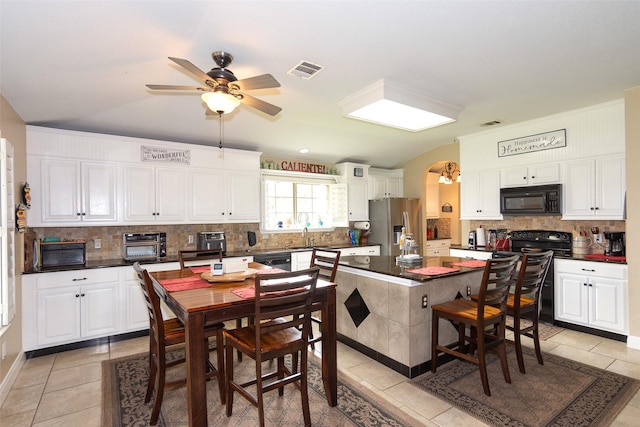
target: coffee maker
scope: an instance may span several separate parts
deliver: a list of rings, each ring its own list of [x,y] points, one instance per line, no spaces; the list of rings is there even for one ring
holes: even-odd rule
[[[607,245],[605,249],[605,255],[610,256],[625,256],[625,232],[605,232],[604,235],[605,239],[608,241]]]

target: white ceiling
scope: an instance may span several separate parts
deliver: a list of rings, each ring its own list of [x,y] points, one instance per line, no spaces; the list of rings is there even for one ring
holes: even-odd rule
[[[279,89],[257,90],[248,93],[284,109],[274,118],[243,105],[225,118],[223,142],[228,147],[262,151],[269,156],[332,163],[347,160],[363,162],[380,167],[394,167],[437,146],[452,143],[456,137],[484,130],[483,123],[494,120],[509,124],[623,97],[623,90],[640,84],[640,1],[208,1],[22,1],[0,0],[0,91],[27,124],[218,146],[220,126],[216,117],[205,118],[205,106],[196,92],[174,93],[149,91],[144,84],[200,85],[188,73],[166,58],[172,56],[187,59],[205,71],[215,66],[209,54],[220,49],[234,54],[235,62],[229,67],[239,79],[270,72],[281,84]],[[382,78],[414,87],[417,92],[464,107],[457,123],[414,133],[344,118],[337,101]],[[308,81],[291,76],[286,72],[303,59],[327,68]],[[300,147],[309,147],[310,154],[298,154]]]

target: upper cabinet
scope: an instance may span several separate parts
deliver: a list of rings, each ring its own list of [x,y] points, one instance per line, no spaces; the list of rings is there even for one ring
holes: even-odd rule
[[[152,223],[156,222],[165,223],[183,222],[185,218],[185,171],[181,168],[126,165],[124,169],[125,183],[125,223]]]
[[[427,173],[426,192],[426,218],[439,218],[440,209],[439,192],[439,181],[440,174],[432,172]]]
[[[500,172],[500,184],[502,188],[552,184],[561,183],[560,167],[560,163],[550,163],[546,164],[518,167],[503,169]]]
[[[30,183],[32,199],[32,207],[27,218],[29,226],[60,225],[70,224],[79,225],[83,223],[87,225],[96,224],[118,224],[117,193],[117,164],[102,162],[86,162],[68,159],[46,158],[38,156],[29,156],[27,160],[28,179]]]
[[[461,212],[460,219],[466,220],[475,219],[502,219],[500,212],[500,187],[499,172],[496,170],[473,172],[465,172],[462,180],[460,184],[461,197]]]
[[[403,197],[403,170],[390,170],[374,168],[369,168],[369,177],[368,182],[369,200],[392,197]]]
[[[619,220],[624,219],[626,184],[625,186],[625,155],[620,155],[577,161],[567,162],[565,166],[565,185],[563,189],[564,200],[563,219],[600,219]]]
[[[30,183],[32,199],[31,208],[27,216],[28,226],[78,226],[240,222],[260,222],[260,153],[229,149],[222,149],[193,145],[27,126],[27,176]]]
[[[347,162],[335,165],[339,172],[339,179],[341,183],[346,183],[347,185],[348,221],[368,221],[369,217],[368,204],[368,170],[370,166]],[[333,209],[334,213],[337,210]]]

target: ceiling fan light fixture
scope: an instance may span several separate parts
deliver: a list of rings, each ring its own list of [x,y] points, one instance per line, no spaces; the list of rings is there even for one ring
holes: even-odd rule
[[[348,117],[397,128],[409,131],[417,132],[456,121],[462,108],[420,94],[410,88],[400,84],[382,79],[360,91],[341,100],[338,104],[342,107],[344,115]]]
[[[238,98],[230,94],[221,92],[205,92],[201,97],[203,101],[207,104],[208,108],[213,111],[218,113],[227,114],[233,111],[241,102]]]

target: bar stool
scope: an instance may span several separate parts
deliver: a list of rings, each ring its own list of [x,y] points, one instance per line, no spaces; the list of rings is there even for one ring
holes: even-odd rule
[[[505,343],[506,310],[507,298],[519,257],[517,256],[487,260],[477,301],[461,298],[432,306],[432,347],[431,370],[435,374],[438,362],[438,354],[442,352],[479,365],[480,372],[484,393],[490,396],[485,357],[487,351],[497,353],[500,358],[504,378],[507,383],[511,383],[508,366]],[[448,345],[438,345],[439,321],[442,318],[457,324],[458,334],[458,341]],[[466,341],[470,344],[471,351],[465,346]],[[466,334],[466,327],[470,327],[470,334]],[[474,353],[477,348],[477,357]]]

